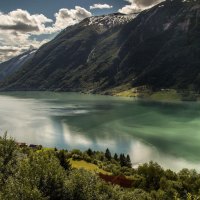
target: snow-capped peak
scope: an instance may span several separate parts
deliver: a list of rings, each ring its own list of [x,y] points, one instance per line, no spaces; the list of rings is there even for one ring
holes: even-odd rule
[[[89,18],[87,18],[84,22],[84,26],[94,26],[99,28],[101,32],[114,27],[125,24],[131,21],[135,18],[137,14],[132,14],[126,15],[118,13],[114,13],[114,14],[98,16],[93,16]]]

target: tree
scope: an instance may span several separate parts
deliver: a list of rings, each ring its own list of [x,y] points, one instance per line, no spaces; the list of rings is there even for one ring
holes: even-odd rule
[[[70,170],[71,169],[71,165],[69,159],[68,159],[65,151],[63,150],[58,151],[60,152],[56,152],[56,155],[60,162],[60,165],[66,170]]]
[[[118,156],[115,152],[114,157],[114,158],[117,162],[118,160]]]
[[[10,196],[16,194],[17,198],[16,199],[20,199],[20,197],[24,197],[23,199],[32,199],[34,198],[24,198],[30,195],[32,195],[39,198],[37,199],[45,199],[39,197],[46,197],[46,199],[55,200],[61,200],[65,199],[66,194],[65,193],[66,189],[65,188],[65,181],[67,177],[67,174],[61,166],[59,161],[55,156],[54,152],[44,151],[37,152],[33,152],[25,159],[21,160],[20,165],[16,172],[9,180],[5,186],[4,191],[4,196],[9,195],[5,193],[10,190]],[[13,198],[6,198],[9,199],[15,199]]]
[[[114,191],[113,193],[112,187],[106,184],[94,173],[89,172],[83,169],[78,169],[80,170],[72,170],[70,173],[68,178],[66,182],[66,188],[68,188],[70,192],[70,194],[67,199],[68,200],[105,200],[109,199],[112,200],[117,200],[117,198],[115,199],[112,198]]]
[[[112,157],[109,149],[107,148],[105,153],[105,157],[110,161]]]
[[[151,161],[147,164],[142,165],[138,167],[137,171],[139,175],[144,177],[146,181],[146,186],[142,189],[151,190],[158,190],[160,186],[160,180],[163,175],[164,175],[164,171],[158,164]]]
[[[127,166],[126,165],[126,159],[124,154],[120,154],[120,163],[121,167]]]
[[[1,196],[0,194],[0,199],[19,200],[26,200],[24,199],[33,200],[47,200],[47,198],[43,197],[43,195],[38,189],[36,186],[32,186],[29,182],[24,182],[17,180],[13,177],[11,177],[6,184],[3,190]],[[23,178],[25,178],[24,176]]]
[[[131,159],[130,158],[129,153],[126,158],[126,166],[130,168],[132,167]]]
[[[9,140],[7,137],[7,131],[2,138],[0,140],[0,175],[1,173],[0,179],[0,183],[1,185],[5,183],[9,176],[12,176],[15,172],[15,171],[17,164],[17,147],[16,142],[12,139],[10,138]]]
[[[90,148],[86,151],[89,156],[92,156],[94,154],[92,150]]]

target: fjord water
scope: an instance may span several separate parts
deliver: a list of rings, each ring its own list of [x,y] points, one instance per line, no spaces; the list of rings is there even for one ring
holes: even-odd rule
[[[14,92],[10,93],[0,93],[0,126],[1,136],[6,131],[19,142],[24,142],[36,144],[40,144],[47,147],[53,147],[69,149],[77,148],[83,150],[90,148],[97,150],[104,150],[108,147],[113,152],[130,154],[134,166],[152,160],[157,162],[163,166],[174,170],[178,170],[184,168],[194,168],[200,171],[200,102],[160,102],[140,101],[135,99],[83,94],[71,93],[37,92]]]

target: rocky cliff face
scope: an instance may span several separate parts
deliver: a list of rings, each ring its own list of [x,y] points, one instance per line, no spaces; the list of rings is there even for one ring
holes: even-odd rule
[[[32,59],[23,64],[23,70],[19,70],[14,74],[1,83],[1,89],[8,90],[50,90],[73,91],[87,91],[100,92],[123,85],[129,84],[133,87],[145,85],[154,89],[167,88],[179,88],[199,90],[200,86],[200,8],[200,1],[195,1],[168,0],[156,6],[137,15],[128,15],[114,14],[106,16],[92,17],[84,20],[80,23],[74,26],[69,27],[62,31],[55,39],[41,47],[34,55]]]

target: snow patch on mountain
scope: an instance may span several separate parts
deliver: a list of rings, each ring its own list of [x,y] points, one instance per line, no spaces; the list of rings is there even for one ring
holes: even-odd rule
[[[98,31],[102,32],[114,27],[122,25],[127,23],[133,20],[137,15],[138,14],[131,14],[127,15],[119,13],[115,13],[113,14],[98,16],[93,16],[83,21],[85,27],[86,26],[91,26],[96,27]]]

